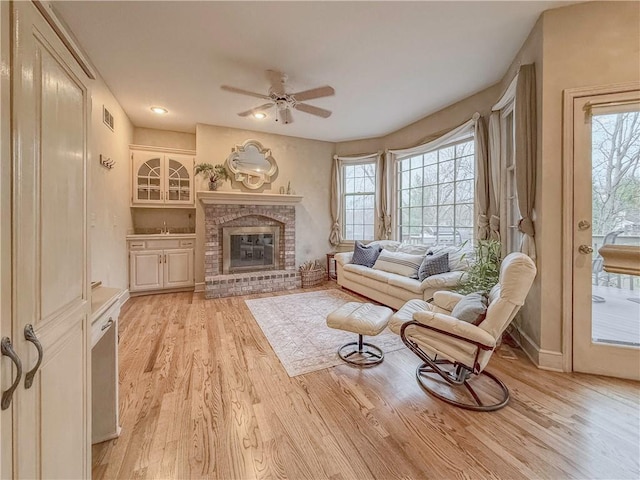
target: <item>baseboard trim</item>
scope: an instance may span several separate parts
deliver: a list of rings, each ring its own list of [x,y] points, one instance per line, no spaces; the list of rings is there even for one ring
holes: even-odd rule
[[[542,349],[524,332],[519,328],[517,328],[519,338],[514,339],[520,346],[527,356],[539,369],[558,372],[563,372],[563,354],[560,352],[551,351]]]
[[[197,282],[199,283],[195,283],[195,286],[194,293],[197,293],[204,292],[205,288],[205,282]]]
[[[129,289],[125,289],[120,295],[118,301],[119,301],[119,305],[122,306],[131,298],[130,294]]]

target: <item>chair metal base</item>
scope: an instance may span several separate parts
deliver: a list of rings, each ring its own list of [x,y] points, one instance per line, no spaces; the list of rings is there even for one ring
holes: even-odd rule
[[[509,400],[510,396],[508,389],[505,384],[491,373],[483,371],[478,374],[474,374],[463,366],[454,364],[447,360],[437,359],[430,362],[432,363],[424,363],[417,368],[416,373],[416,378],[421,388],[431,395],[445,402],[460,408],[469,410],[486,412],[498,410],[506,406]],[[437,377],[431,379],[430,374],[435,374],[447,381],[448,385],[453,391],[464,386],[473,399],[475,403],[465,402],[446,396],[438,392],[427,384],[428,381],[433,382]],[[487,404],[483,402],[477,392],[472,385],[473,378],[486,377],[498,388],[497,394],[498,400]],[[451,371],[447,371],[439,367],[439,365],[448,365],[453,367]]]
[[[384,359],[384,352],[378,347],[369,343],[363,342],[363,336],[359,335],[358,341],[348,343],[339,348],[337,352],[341,359],[347,363],[361,367],[370,367],[381,363]]]

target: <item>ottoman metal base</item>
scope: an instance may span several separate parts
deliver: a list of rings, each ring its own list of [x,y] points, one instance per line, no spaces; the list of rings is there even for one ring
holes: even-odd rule
[[[381,363],[384,359],[384,352],[378,347],[369,343],[363,342],[363,335],[358,335],[358,342],[351,342],[346,344],[339,348],[338,354],[342,360],[350,364],[362,367],[370,367]]]

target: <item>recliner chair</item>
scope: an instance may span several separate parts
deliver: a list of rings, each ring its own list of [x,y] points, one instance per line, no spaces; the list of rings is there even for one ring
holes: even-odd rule
[[[476,326],[451,316],[451,311],[463,296],[449,291],[437,291],[431,304],[421,300],[410,300],[392,317],[389,326],[423,362],[417,369],[416,377],[421,387],[430,394],[448,403],[466,409],[480,411],[493,411],[503,407],[509,402],[509,391],[502,381],[484,370],[492,355],[500,338],[524,302],[536,275],[536,265],[527,255],[520,253],[510,253],[502,262],[499,277],[499,283],[492,288],[489,294],[489,303],[485,319]],[[480,376],[488,379],[492,387],[484,382],[480,389],[473,386],[480,381]],[[438,390],[437,383],[441,384]]]

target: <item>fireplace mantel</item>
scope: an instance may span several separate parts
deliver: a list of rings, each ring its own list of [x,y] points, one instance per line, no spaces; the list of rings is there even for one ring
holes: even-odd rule
[[[304,197],[299,195],[271,194],[245,192],[197,191],[197,198],[204,204],[235,205],[293,205],[301,202]]]

